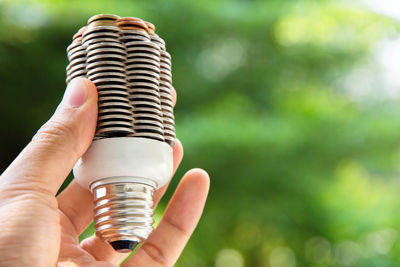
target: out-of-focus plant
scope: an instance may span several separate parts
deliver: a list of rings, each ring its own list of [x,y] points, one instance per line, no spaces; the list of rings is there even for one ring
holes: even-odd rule
[[[160,35],[165,39],[173,57],[173,76],[178,95],[176,110],[177,132],[185,147],[185,156],[178,177],[188,168],[200,166],[209,171],[211,176],[211,190],[203,219],[176,266],[289,266],[398,266],[400,215],[399,179],[400,139],[400,107],[396,99],[375,102],[374,98],[356,99],[347,91],[349,73],[368,60],[370,53],[382,39],[398,37],[398,23],[388,18],[372,13],[361,6],[343,1],[183,1],[108,1],[104,0],[74,1],[9,1],[0,2],[0,75],[2,83],[0,112],[1,116],[1,164],[4,169],[54,109],[63,93],[66,61],[65,49],[75,31],[94,13],[114,13],[124,16],[137,16],[154,22]],[[165,206],[169,193],[160,206]],[[379,83],[374,90],[380,93]],[[364,83],[353,79],[353,83]],[[172,187],[178,182],[173,180]]]

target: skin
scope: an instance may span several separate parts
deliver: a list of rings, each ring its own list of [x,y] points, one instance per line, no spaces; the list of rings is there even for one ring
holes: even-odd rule
[[[78,236],[93,221],[93,205],[91,192],[81,187],[74,181],[60,194],[56,197],[56,193],[78,159],[89,147],[95,132],[97,116],[97,92],[93,83],[86,79],[76,78],[69,84],[61,103],[50,120],[42,126],[32,140],[0,177],[0,219],[1,223],[0,240],[0,266],[72,266],[116,266],[127,257],[127,254],[115,252],[109,244],[103,242],[94,236],[86,239],[79,244]],[[177,260],[198,222],[204,207],[209,187],[209,178],[207,173],[200,169],[192,169],[184,175],[168,205],[164,215],[158,226],[142,246],[123,266],[172,266]],[[173,151],[175,173],[183,156],[183,148],[178,139]],[[155,192],[155,202],[157,203],[163,195],[168,185]],[[173,91],[175,104],[177,94]]]

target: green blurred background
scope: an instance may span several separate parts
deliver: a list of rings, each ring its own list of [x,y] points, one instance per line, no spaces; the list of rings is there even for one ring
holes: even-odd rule
[[[197,167],[205,168],[211,175],[211,189],[203,217],[176,266],[205,266],[228,267],[253,266],[289,267],[296,266],[400,266],[400,86],[400,5],[394,0],[338,1],[334,0],[228,1],[162,1],[111,1],[101,0],[79,1],[4,1],[0,1],[0,114],[1,118],[0,145],[1,171],[6,167],[53,112],[62,97],[65,86],[66,48],[75,32],[94,14],[105,13],[139,17],[154,23],[160,36],[165,39],[173,60],[174,85],[178,92],[176,111],[177,134],[184,144],[185,156],[181,166],[157,212],[159,218],[180,178],[187,169]]]

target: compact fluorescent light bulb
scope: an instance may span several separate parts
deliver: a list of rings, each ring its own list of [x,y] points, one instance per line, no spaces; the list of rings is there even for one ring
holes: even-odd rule
[[[134,249],[137,244],[146,240],[153,229],[153,194],[155,190],[165,185],[172,175],[173,162],[172,149],[175,143],[175,135],[172,96],[171,57],[165,49],[165,43],[155,32],[154,25],[137,18],[123,18],[113,15],[100,15],[90,17],[87,26],[83,27],[74,35],[72,44],[67,48],[69,63],[67,70],[67,84],[75,77],[85,77],[93,81],[98,90],[98,121],[95,137],[87,152],[79,159],[73,170],[75,178],[79,184],[93,192],[95,207],[95,225],[96,233],[101,239],[110,243],[116,251],[128,252]]]

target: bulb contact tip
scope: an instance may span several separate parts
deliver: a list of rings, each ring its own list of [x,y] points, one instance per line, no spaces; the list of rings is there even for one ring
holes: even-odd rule
[[[110,244],[114,249],[116,251],[120,253],[128,253],[134,250],[139,243],[138,241],[124,240],[116,240],[118,241],[114,241],[110,242]]]

